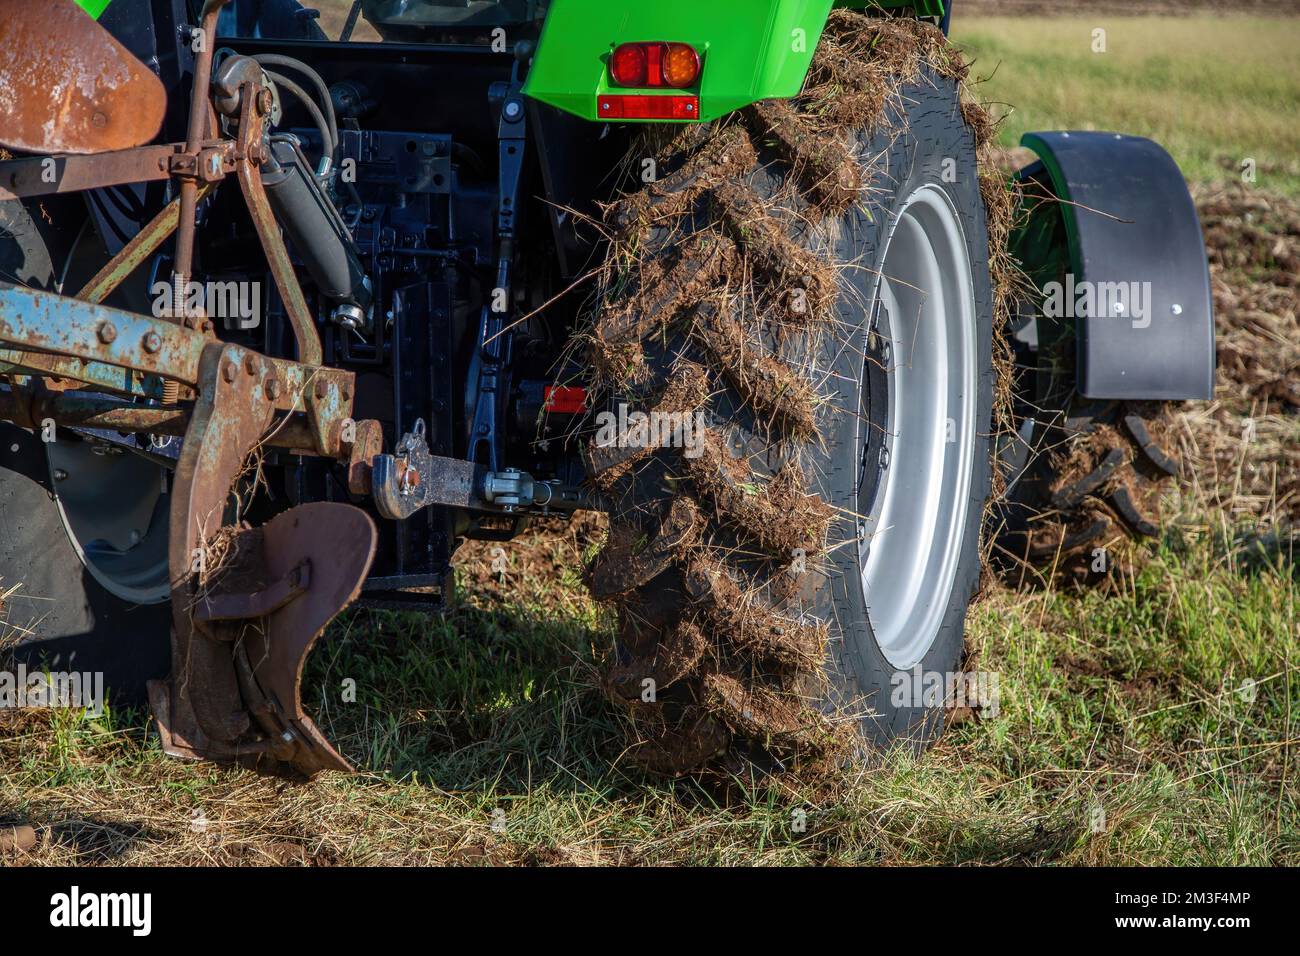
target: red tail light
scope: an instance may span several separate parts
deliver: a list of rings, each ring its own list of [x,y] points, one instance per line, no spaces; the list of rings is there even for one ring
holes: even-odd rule
[[[623,44],[615,50],[610,62],[611,76],[619,86],[637,88],[647,86],[649,72],[649,58],[645,46],[641,44]]]
[[[693,86],[699,78],[703,67],[698,52],[688,44],[678,43],[654,42],[622,44],[615,49],[610,61],[610,73],[616,85],[627,88],[667,88],[684,89]]]

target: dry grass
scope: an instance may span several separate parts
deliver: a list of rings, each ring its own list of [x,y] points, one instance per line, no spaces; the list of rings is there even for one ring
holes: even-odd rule
[[[1266,532],[1297,524],[1300,514],[1300,203],[1237,186],[1197,189],[1198,205],[1207,235],[1216,315],[1218,364],[1214,401],[1187,405],[1179,415],[1184,458],[1194,466],[1194,487],[1230,525],[1250,521]]]
[[[1168,532],[1142,571],[1089,594],[992,592],[972,613],[971,638],[980,668],[1000,675],[999,713],[961,724],[923,757],[896,753],[877,766],[846,770],[812,785],[786,779],[776,788],[743,778],[706,785],[646,777],[625,759],[622,735],[594,675],[612,640],[612,623],[582,592],[577,570],[605,534],[602,521],[537,531],[497,552],[492,545],[473,546],[458,557],[462,599],[444,621],[360,611],[347,616],[312,662],[309,693],[322,727],[371,772],[355,777],[329,775],[307,784],[166,758],[144,715],[110,714],[97,722],[72,712],[9,712],[0,717],[0,822],[30,822],[42,837],[34,852],[9,861],[24,864],[254,865],[991,863],[1156,864],[1300,864],[1300,802],[1293,763],[1300,692],[1296,556],[1280,539],[1246,544],[1210,524],[1185,493],[1182,512],[1169,511]],[[356,703],[344,702],[342,688],[356,681]]]

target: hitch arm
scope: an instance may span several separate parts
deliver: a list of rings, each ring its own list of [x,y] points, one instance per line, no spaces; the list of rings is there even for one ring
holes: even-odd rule
[[[431,455],[428,449],[422,420],[417,422],[415,431],[400,438],[393,454],[376,455],[371,464],[371,484],[376,507],[385,518],[403,521],[428,506],[443,506],[506,514],[522,513],[542,516],[600,507],[586,490],[557,482],[536,480],[530,475],[510,467],[498,473],[471,461]]]

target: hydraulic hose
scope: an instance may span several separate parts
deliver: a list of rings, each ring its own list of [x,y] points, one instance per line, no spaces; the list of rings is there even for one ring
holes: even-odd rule
[[[302,87],[282,74],[271,70],[266,70],[266,75],[279,87],[291,94],[301,102],[322,136],[322,158],[328,158],[331,163],[335,160],[337,152],[337,142],[328,125],[325,117],[312,99]]]
[[[258,54],[253,57],[259,64],[280,67],[294,70],[308,78],[315,87],[321,101],[326,125],[329,131],[329,141],[335,146],[330,153],[331,161],[337,161],[336,152],[339,140],[336,114],[329,89],[318,72],[298,59],[279,54]],[[306,99],[305,92],[300,89],[295,95],[300,99]],[[275,74],[267,73],[275,79]]]

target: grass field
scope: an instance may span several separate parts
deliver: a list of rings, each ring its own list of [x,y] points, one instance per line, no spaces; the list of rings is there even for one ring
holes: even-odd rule
[[[362,613],[351,615],[314,663],[323,723],[349,754],[376,770],[372,775],[296,784],[208,766],[191,767],[163,757],[141,714],[90,721],[69,713],[18,715],[0,742],[0,817],[34,822],[47,836],[29,862],[401,864],[470,863],[956,863],[1271,864],[1300,862],[1292,713],[1300,713],[1295,576],[1291,557],[1265,551],[1250,561],[1193,527],[1173,536],[1139,576],[1085,597],[996,591],[976,610],[971,631],[982,668],[1000,673],[1000,716],[959,725],[921,759],[902,754],[815,786],[785,779],[766,785],[739,780],[729,787],[647,779],[618,763],[621,735],[588,672],[611,635],[567,571],[542,575],[552,548],[567,567],[574,554],[563,536],[538,544],[524,576],[514,569],[494,599],[483,555],[470,559],[466,601],[443,622]],[[343,680],[357,681],[357,703],[340,703]]]
[[[1254,159],[1257,186],[1292,196],[1300,195],[1300,58],[1294,54],[1300,42],[1300,18],[1215,17],[1203,15],[1132,17],[1101,15],[1054,17],[963,17],[957,12],[952,36],[974,62],[974,75],[987,78],[980,95],[1003,106],[1007,116],[1000,140],[1013,147],[1026,130],[1064,128],[1115,130],[1152,137],[1167,147],[1190,179],[1202,182],[1240,180],[1243,161]],[[1094,30],[1105,30],[1105,53],[1094,52]]]
[[[508,569],[497,576],[487,547],[462,552],[458,603],[442,621],[372,612],[346,614],[311,661],[310,696],[325,730],[369,773],[301,784],[164,758],[145,714],[0,713],[0,822],[29,822],[42,833],[39,847],[16,862],[96,864],[865,863],[1300,864],[1297,721],[1300,711],[1300,614],[1295,544],[1284,522],[1297,506],[1293,486],[1300,435],[1300,381],[1294,264],[1300,249],[1300,211],[1267,193],[1296,194],[1300,71],[1287,49],[1296,28],[1240,18],[1214,23],[1107,20],[1110,54],[1090,60],[1090,23],[1076,19],[964,22],[957,35],[994,77],[984,88],[993,98],[1021,103],[1003,135],[1054,125],[1113,127],[1160,137],[1207,191],[1221,337],[1219,392],[1214,402],[1190,405],[1182,419],[1182,454],[1195,471],[1165,503],[1165,537],[1091,593],[990,587],[970,618],[975,667],[999,675],[999,713],[959,723],[923,757],[900,753],[817,782],[739,779],[710,783],[648,779],[621,760],[622,731],[592,678],[612,639],[611,621],[584,594],[577,567],[601,533],[593,523],[507,545]],[[1260,183],[1253,191],[1208,189],[1241,154],[1260,158]]]

